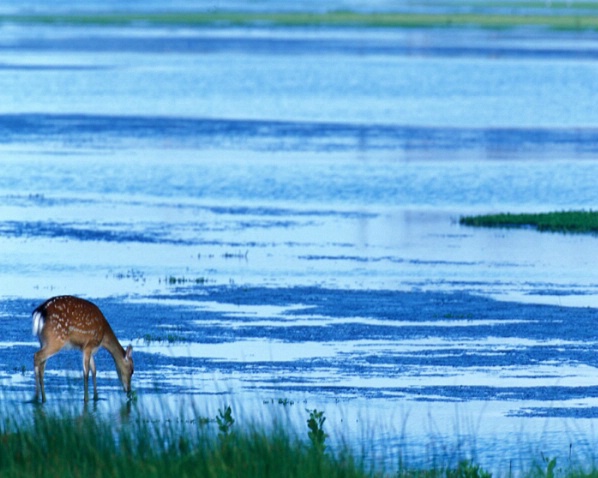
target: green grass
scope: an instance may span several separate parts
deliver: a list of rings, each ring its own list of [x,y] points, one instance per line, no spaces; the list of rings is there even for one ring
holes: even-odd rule
[[[341,11],[318,13],[292,12],[233,12],[217,11],[213,12],[129,13],[50,14],[24,15],[20,14],[0,15],[0,23],[78,25],[109,26],[146,25],[164,26],[175,25],[190,27],[221,26],[253,26],[260,25],[294,27],[304,26],[403,28],[430,27],[477,27],[495,29],[528,26],[538,26],[561,30],[598,30],[598,16],[588,15],[575,9],[567,10],[557,14],[552,14],[549,8],[546,14],[525,14],[515,9],[513,13],[497,14],[471,13],[400,13],[396,12],[382,13],[378,12],[368,13]],[[597,4],[588,3],[593,6]]]
[[[357,478],[376,475],[368,473],[346,453],[335,455],[320,450],[279,427],[266,432],[256,427],[241,427],[233,420],[229,407],[213,420],[200,419],[193,423],[175,423],[171,421],[139,420],[128,423],[115,423],[107,418],[100,418],[91,413],[80,416],[69,414],[48,414],[40,410],[36,415],[33,424],[23,425],[12,422],[0,436],[0,476],[5,477],[142,477],[146,478],[170,476],[175,477],[332,477]]]
[[[465,216],[460,218],[461,225],[480,227],[513,228],[532,228],[541,231],[568,233],[589,233],[594,234],[598,233],[598,211],[562,211],[560,212],[554,212],[530,214],[512,214],[508,213],[472,216]]]
[[[409,468],[399,465],[397,469],[387,470],[365,464],[374,461],[365,457],[358,457],[347,448],[333,451],[328,447],[328,435],[324,429],[326,420],[323,412],[306,410],[306,428],[296,433],[275,423],[267,428],[238,423],[230,406],[220,410],[215,418],[198,417],[192,420],[144,419],[137,413],[121,414],[121,418],[97,415],[93,413],[53,412],[40,405],[32,406],[32,417],[19,417],[6,412],[0,427],[0,474],[3,478],[38,477],[80,477],[149,478],[165,476],[219,478],[411,478],[488,478],[493,475],[473,462],[465,460],[452,467]],[[530,470],[517,476],[533,477],[560,476],[566,478],[598,476],[598,472],[583,473],[569,464],[563,467],[553,458],[544,458],[541,462],[530,461]],[[376,462],[401,463],[394,457],[376,455]],[[510,471],[506,468],[500,476],[509,476]]]
[[[500,1],[484,0],[484,2],[464,0],[459,2],[459,7],[463,9],[476,10],[500,9],[512,12],[516,12],[519,10],[529,10],[542,11],[548,13],[558,13],[562,11],[569,12],[590,11],[598,9],[598,2],[590,0],[589,1],[569,0],[509,0],[508,2]],[[429,0],[422,4],[428,7],[438,7],[448,9],[455,8],[455,3],[450,0]]]

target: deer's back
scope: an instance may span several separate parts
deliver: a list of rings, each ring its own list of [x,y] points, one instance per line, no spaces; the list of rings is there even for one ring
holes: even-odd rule
[[[91,347],[96,348],[100,346],[108,325],[106,320],[98,307],[89,301],[71,296],[60,296],[49,299],[34,310],[33,315],[33,330],[42,343],[57,340],[66,344],[79,348]]]

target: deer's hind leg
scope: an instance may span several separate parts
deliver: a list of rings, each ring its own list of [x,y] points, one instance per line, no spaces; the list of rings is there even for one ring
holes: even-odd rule
[[[43,360],[38,354],[40,353],[38,352],[34,354],[34,361],[35,383],[35,401],[39,401],[40,395],[41,394],[42,403],[46,401],[43,376],[44,378],[45,364],[47,359]]]
[[[62,344],[53,346],[46,344],[40,350],[34,354],[34,366],[36,390],[35,395],[35,401],[39,400],[41,393],[41,400],[43,404],[46,400],[44,381],[44,374],[47,360],[53,355],[57,353],[62,347]]]

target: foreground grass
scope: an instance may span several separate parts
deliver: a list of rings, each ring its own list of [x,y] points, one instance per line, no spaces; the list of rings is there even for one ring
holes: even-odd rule
[[[243,477],[300,478],[322,477],[329,478],[490,478],[491,474],[471,461],[463,461],[454,467],[438,467],[427,469],[411,469],[400,467],[391,471],[381,470],[380,466],[365,465],[364,458],[357,458],[346,448],[336,452],[330,451],[327,446],[323,412],[310,411],[305,439],[279,426],[268,427],[268,431],[258,427],[240,426],[235,421],[229,406],[214,419],[201,419],[186,421],[132,419],[121,421],[86,413],[80,416],[70,413],[48,413],[40,406],[34,412],[33,422],[14,415],[4,419],[0,439],[0,476],[5,477],[128,477],[175,477],[239,478]],[[586,473],[559,468],[555,459],[545,459],[540,464],[530,465],[530,471],[518,476],[561,476],[567,478],[598,476],[597,472]],[[504,476],[512,476],[510,470],[505,470]]]
[[[318,476],[356,478],[375,475],[367,474],[346,452],[337,456],[324,452],[323,448],[307,444],[278,427],[267,433],[251,427],[235,431],[230,429],[233,422],[229,408],[228,423],[225,414],[221,415],[217,434],[214,424],[206,420],[200,420],[196,423],[174,424],[170,421],[151,422],[142,420],[131,423],[115,425],[105,418],[101,419],[90,413],[81,417],[37,415],[34,424],[15,428],[0,435],[0,476],[5,477],[148,477],[314,477]]]
[[[598,211],[564,211],[557,212],[530,214],[509,214],[511,213],[471,216],[465,216],[460,219],[460,223],[467,226],[488,227],[515,228],[534,228],[540,231],[571,233],[598,233]]]
[[[78,25],[109,26],[138,25],[162,26],[174,25],[190,27],[215,26],[281,26],[292,27],[305,26],[401,28],[450,27],[477,27],[495,29],[530,26],[543,27],[560,30],[598,30],[598,16],[590,15],[578,11],[572,10],[555,15],[550,12],[543,14],[528,14],[519,12],[499,14],[469,13],[433,13],[363,12],[341,11],[316,13],[298,12],[230,12],[226,11],[204,12],[179,12],[159,13],[149,12],[119,13],[47,14],[29,15],[0,15],[0,23]]]

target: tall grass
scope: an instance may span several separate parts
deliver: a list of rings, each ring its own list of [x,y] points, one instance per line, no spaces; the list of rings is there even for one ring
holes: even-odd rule
[[[274,426],[267,431],[257,426],[243,426],[235,422],[230,411],[221,413],[218,420],[201,419],[190,421],[135,419],[121,424],[88,412],[78,416],[70,412],[46,413],[41,405],[35,411],[33,421],[14,417],[5,420],[0,439],[0,476],[5,477],[168,477],[333,477],[357,478],[377,475],[367,472],[346,450],[335,454],[328,452],[281,426]]]
[[[387,470],[367,464],[363,457],[358,457],[346,447],[332,452],[326,445],[327,434],[324,430],[325,415],[317,410],[307,411],[306,429],[297,433],[278,424],[268,427],[237,423],[230,407],[220,411],[218,417],[181,421],[166,419],[129,418],[124,420],[111,420],[108,416],[85,412],[80,415],[69,411],[49,412],[40,405],[33,407],[33,418],[10,416],[3,421],[0,433],[0,477],[78,477],[132,477],[281,478],[384,478],[490,478],[491,474],[473,462],[462,461],[454,467],[406,468],[399,465],[399,469]],[[530,459],[530,471],[513,475],[509,469],[497,476],[562,476],[568,478],[598,475],[595,471],[587,473],[559,468],[555,458],[539,465]]]

